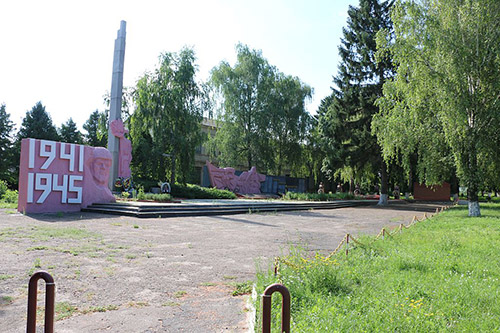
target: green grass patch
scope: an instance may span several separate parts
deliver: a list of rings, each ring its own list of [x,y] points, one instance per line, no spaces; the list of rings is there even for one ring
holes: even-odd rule
[[[161,305],[164,307],[176,307],[180,306],[180,303],[176,302],[169,301],[164,303]]]
[[[0,305],[6,305],[10,304],[14,302],[15,298],[11,296],[8,296],[4,295],[6,296],[1,296],[0,301]]]
[[[109,305],[107,306],[92,306],[90,307],[79,311],[79,313],[86,314],[100,312],[105,312],[109,311],[118,310],[119,308],[118,306],[114,305]]]
[[[14,275],[4,274],[0,274],[0,281],[9,279],[14,278]]]
[[[500,325],[500,304],[497,299],[500,294],[500,262],[498,258],[500,246],[500,204],[481,204],[482,217],[474,218],[467,217],[467,207],[456,207],[418,224],[400,234],[363,246],[351,247],[348,258],[343,251],[328,260],[320,255],[308,259],[304,251],[296,250],[287,259],[292,265],[282,264],[278,277],[271,272],[258,274],[257,293],[261,295],[265,287],[273,283],[282,282],[291,292],[292,332],[439,332],[444,331],[463,332],[496,331]],[[277,294],[273,299],[273,327],[278,331],[280,314],[279,305],[281,299]],[[360,237],[363,243],[369,244],[373,237]],[[256,327],[261,327],[259,312]],[[260,311],[260,298],[256,307]]]
[[[187,292],[182,290],[178,291],[177,290],[174,294],[174,297],[177,298],[181,298],[185,296],[186,294],[187,296]]]
[[[57,321],[62,320],[68,318],[77,313],[78,313],[78,308],[68,302],[56,302],[55,307],[55,320]],[[42,314],[44,313],[44,309],[40,308]]]
[[[82,228],[68,227],[59,227],[37,226],[32,226],[19,231],[24,232],[23,238],[30,238],[36,240],[45,241],[53,238],[62,239],[80,240],[81,239],[98,239],[102,237],[100,234],[86,230]],[[20,232],[15,236],[20,237]]]
[[[253,282],[251,281],[246,281],[244,282],[239,282],[231,283],[231,284],[234,288],[234,289],[231,294],[234,296],[244,295],[251,294],[252,290]]]
[[[350,200],[357,199],[360,198],[353,195],[348,193],[320,193],[322,194],[314,193],[303,193],[287,192],[283,197],[284,200],[289,200],[312,201],[321,201],[344,200]]]
[[[11,203],[0,201],[0,208],[9,209],[17,209],[17,204],[18,206],[17,202],[15,203]],[[11,213],[10,210],[9,213]]]

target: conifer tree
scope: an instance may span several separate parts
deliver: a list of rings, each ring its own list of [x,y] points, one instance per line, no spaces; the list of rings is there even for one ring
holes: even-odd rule
[[[66,123],[61,125],[61,127],[59,131],[60,138],[62,142],[70,143],[79,144],[83,143],[82,135],[79,130],[78,130],[75,122],[74,122],[71,117]]]
[[[350,6],[348,13],[347,27],[343,29],[343,37],[339,49],[339,53],[342,59],[337,76],[333,77],[336,88],[333,88],[332,96],[327,97],[322,105],[322,109],[319,115],[319,124],[324,140],[328,142],[331,147],[336,147],[336,151],[325,160],[324,172],[332,172],[332,168],[343,168],[354,174],[363,170],[372,170],[381,174],[381,198],[378,204],[386,204],[388,196],[387,175],[387,167],[381,155],[377,140],[371,133],[371,126],[372,116],[379,111],[375,104],[376,99],[382,95],[382,87],[387,78],[391,77],[393,70],[390,58],[375,59],[376,47],[376,33],[382,29],[392,31],[392,24],[390,20],[389,11],[392,1],[367,0],[360,0],[359,7]]]
[[[106,112],[100,112],[96,109],[90,116],[83,126],[83,129],[87,132],[84,137],[85,144],[96,147],[106,147],[107,143],[107,121],[108,117]]]
[[[0,107],[0,180],[7,180],[10,184],[12,181],[11,176],[13,164],[13,151],[12,132],[14,127],[9,115],[6,111],[6,107],[4,103]]]
[[[24,138],[46,139],[47,140],[59,141],[60,138],[50,116],[45,109],[41,102],[37,102],[37,103],[31,110],[26,113],[26,117],[23,119],[21,127],[17,135],[17,141],[20,142]]]

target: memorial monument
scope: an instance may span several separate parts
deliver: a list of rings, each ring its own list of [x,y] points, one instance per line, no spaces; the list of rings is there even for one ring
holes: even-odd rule
[[[28,138],[22,140],[21,145],[18,206],[18,211],[26,213],[61,212],[74,212],[94,203],[107,203],[116,201],[108,186],[109,173],[112,162],[111,154],[106,148],[88,146]]]
[[[218,189],[227,189],[234,192],[244,194],[261,194],[261,182],[266,181],[266,176],[257,172],[256,167],[252,167],[249,171],[242,172],[238,177],[235,173],[235,169],[230,167],[224,168],[218,168],[207,161],[206,164],[208,170],[210,181],[212,186]]]
[[[108,149],[101,147],[95,147],[29,138],[22,140],[19,179],[18,211],[25,213],[60,212],[68,212],[77,211],[94,203],[107,203],[116,201],[111,192],[115,180],[119,177],[130,179],[131,143],[125,137],[126,130],[121,119],[121,114],[126,27],[126,22],[122,20],[115,43],[111,92],[108,139]]]
[[[111,91],[109,122],[111,124],[114,120],[121,120],[122,93],[123,87],[124,58],[125,54],[126,28],[126,21],[121,21],[115,42]],[[116,137],[112,132],[112,127],[110,124],[108,134],[108,149],[111,153],[112,157],[112,162],[110,175],[108,185],[111,190],[113,189],[115,180],[119,177],[119,166],[120,144],[120,138]]]

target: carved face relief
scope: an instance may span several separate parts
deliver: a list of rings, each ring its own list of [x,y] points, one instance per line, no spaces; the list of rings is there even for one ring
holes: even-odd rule
[[[102,186],[107,186],[108,181],[109,177],[109,173],[111,166],[112,162],[110,159],[102,158],[95,158],[92,164],[92,173],[95,183]]]

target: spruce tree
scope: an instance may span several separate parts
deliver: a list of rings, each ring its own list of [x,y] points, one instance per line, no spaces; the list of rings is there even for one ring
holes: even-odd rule
[[[108,118],[106,112],[100,112],[96,109],[90,116],[83,126],[83,129],[87,132],[84,137],[85,144],[96,147],[107,147],[107,130],[108,132],[107,124]]]
[[[322,109],[319,115],[320,121],[319,125],[325,141],[329,143],[331,147],[336,147],[336,151],[331,158],[326,158],[324,171],[333,171],[325,169],[338,168],[348,169],[352,174],[369,169],[379,173],[381,177],[381,199],[378,204],[386,204],[388,191],[387,180],[387,166],[382,158],[376,138],[371,134],[371,126],[372,116],[378,112],[375,102],[378,97],[382,96],[382,88],[385,81],[394,74],[390,58],[375,59],[376,47],[376,33],[382,29],[392,31],[392,24],[388,13],[393,1],[365,0],[360,0],[359,7],[349,6],[347,25],[343,30],[343,36],[339,50],[342,61],[339,67],[339,72],[334,78],[335,87],[331,96],[327,97],[322,105]]]
[[[66,123],[61,125],[61,127],[59,131],[60,138],[62,142],[78,144],[80,144],[83,142],[82,135],[79,130],[78,130],[75,122],[74,122],[71,117]]]
[[[26,113],[26,117],[23,119],[21,127],[17,135],[17,139],[19,143],[24,138],[46,139],[47,140],[59,141],[60,138],[50,116],[45,109],[41,102],[37,102],[37,103],[31,110]]]
[[[6,107],[4,103],[0,107],[0,180],[5,180],[12,184],[12,169],[14,165],[13,156],[13,151],[12,132],[14,127],[9,115],[6,111]]]

